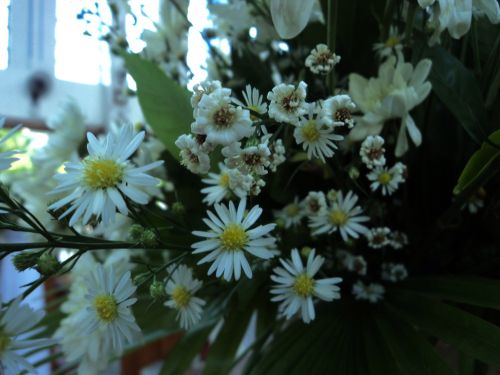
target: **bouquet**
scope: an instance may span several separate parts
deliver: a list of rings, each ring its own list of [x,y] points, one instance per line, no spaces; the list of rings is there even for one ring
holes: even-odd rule
[[[182,332],[163,363],[161,374],[183,374],[208,342],[202,370],[206,374],[229,374],[237,365],[244,374],[485,374],[488,368],[500,368],[499,195],[499,165],[500,9],[497,0],[339,1],[254,0],[211,3],[208,7],[212,26],[199,31],[209,52],[204,68],[208,79],[185,88],[193,76],[187,60],[188,1],[163,1],[156,30],[143,32],[144,50],[133,53],[117,21],[134,12],[126,2],[109,2],[115,21],[102,35],[136,83],[136,95],[146,121],[134,125],[121,118],[101,134],[85,133],[85,114],[70,100],[49,121],[50,134],[46,147],[35,149],[22,143],[18,126],[1,138],[0,229],[23,232],[27,242],[0,244],[0,258],[11,260],[19,272],[33,267],[41,275],[17,298],[2,305],[0,312],[0,367],[10,373],[35,372],[38,365],[63,357],[63,371],[97,375],[111,361],[159,339]],[[63,282],[45,312],[32,310],[23,300],[36,289],[53,279]],[[28,355],[51,348],[48,360],[31,364]],[[87,9],[81,17],[99,18],[99,13]],[[16,156],[25,162],[17,168]]]

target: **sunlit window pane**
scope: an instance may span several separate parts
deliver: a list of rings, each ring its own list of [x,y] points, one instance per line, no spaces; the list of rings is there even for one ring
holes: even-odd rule
[[[111,15],[105,0],[57,0],[56,7],[55,50],[55,75],[57,79],[86,84],[110,84],[110,78],[111,62],[108,44],[98,39],[102,29],[101,23],[87,24],[76,17],[84,7],[94,10],[97,3],[103,20],[107,24],[111,24]],[[89,31],[92,36],[84,35],[85,31]]]
[[[9,53],[9,10],[10,0],[0,0],[0,70],[7,69],[8,65]]]

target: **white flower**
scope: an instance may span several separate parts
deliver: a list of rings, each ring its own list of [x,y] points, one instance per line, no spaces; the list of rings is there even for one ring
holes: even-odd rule
[[[17,298],[11,302],[8,306],[0,310],[0,374],[6,369],[7,373],[20,374],[25,370],[32,374],[36,373],[36,369],[22,356],[17,351],[24,349],[35,349],[50,346],[55,344],[55,340],[47,339],[30,339],[38,333],[34,329],[44,316],[44,312],[40,310],[36,311],[26,305],[21,305],[21,298]]]
[[[373,48],[376,52],[379,57],[383,59],[388,57],[396,53],[396,55],[402,51],[403,47],[401,43],[405,36],[399,34],[397,27],[391,25],[389,29],[389,35],[386,41],[382,43],[375,43]]]
[[[407,235],[405,233],[398,231],[392,231],[389,236],[389,241],[390,239],[389,245],[394,249],[398,250],[402,248],[407,245],[409,243]]]
[[[362,216],[363,211],[360,206],[357,206],[358,196],[351,191],[348,192],[344,198],[342,191],[338,192],[335,202],[331,202],[331,207],[325,212],[319,215],[310,217],[310,221],[309,225],[314,235],[339,231],[343,240],[347,241],[349,237],[355,238],[359,238],[359,234],[365,234],[368,229],[360,223],[370,220],[367,216]]]
[[[268,173],[266,168],[270,165],[269,156],[270,158],[271,152],[266,144],[258,144],[254,146],[247,146],[242,149],[240,142],[235,142],[227,146],[222,149],[222,154],[225,158],[225,164],[231,168],[238,168],[243,174],[250,174],[254,173],[260,175],[264,175]]]
[[[407,278],[408,274],[406,267],[402,264],[394,263],[383,263],[381,267],[382,270],[381,275],[382,279],[388,281],[395,282],[403,280]]]
[[[269,116],[279,122],[286,122],[292,124],[298,124],[299,117],[303,115],[307,112],[307,105],[305,101],[307,85],[305,82],[301,81],[297,87],[289,84],[280,84],[274,87],[267,95],[267,99],[270,100],[269,111]]]
[[[290,39],[296,36],[305,28],[311,17],[315,0],[271,0],[270,7],[271,17],[275,28],[280,37],[284,39]]]
[[[354,125],[354,120],[352,117],[351,113],[356,110],[356,106],[349,95],[342,94],[344,95],[336,95],[327,99],[323,103],[323,107],[332,118],[334,122],[332,123],[336,126],[347,126],[350,130]]]
[[[381,248],[390,244],[390,239],[389,237],[391,233],[390,229],[386,227],[377,227],[371,229],[366,235],[368,241],[368,245],[372,248],[377,249]]]
[[[462,209],[466,208],[470,212],[468,213],[474,214],[478,212],[480,208],[484,207],[484,200],[486,196],[486,192],[484,188],[480,187],[475,193],[471,195],[467,201],[462,207]]]
[[[291,260],[286,260],[280,259],[282,266],[274,268],[274,273],[271,277],[272,281],[278,285],[272,286],[271,293],[276,296],[271,298],[271,301],[280,302],[279,310],[288,319],[295,315],[300,309],[303,322],[308,323],[315,319],[315,311],[313,298],[317,298],[329,302],[335,299],[340,299],[340,288],[336,284],[340,283],[343,279],[339,278],[314,279],[315,276],[325,261],[323,257],[315,255],[315,250],[310,251],[305,268],[303,264],[297,249],[293,249],[291,253]]]
[[[106,269],[99,263],[85,279],[88,290],[86,297],[87,305],[85,314],[82,318],[80,330],[83,334],[91,334],[97,330],[104,330],[106,334],[104,339],[114,352],[121,353],[125,345],[134,343],[140,335],[140,329],[137,324],[131,310],[131,306],[138,300],[132,297],[136,290],[131,280],[131,276],[130,272],[126,272],[121,275],[112,267]]]
[[[86,134],[89,142],[87,146],[89,154],[84,160],[76,163],[65,163],[66,173],[57,175],[59,186],[49,194],[53,195],[63,193],[67,195],[50,206],[50,210],[57,210],[67,205],[71,205],[59,218],[72,214],[70,221],[70,226],[74,225],[81,217],[83,224],[88,223],[93,214],[106,223],[113,221],[117,210],[124,215],[128,215],[128,209],[122,194],[133,201],[140,204],[147,204],[150,197],[147,193],[143,191],[145,187],[157,186],[159,180],[145,173],[161,165],[164,161],[157,161],[141,167],[136,167],[128,160],[140,145],[145,135],[144,131],[135,135],[131,126],[123,126],[117,134],[109,133],[105,139],[100,141],[91,133]]]
[[[239,170],[226,168],[223,163],[219,163],[220,174],[213,173],[209,173],[209,177],[202,180],[205,184],[212,185],[202,189],[201,192],[207,196],[202,200],[210,205],[221,202],[224,199],[230,197],[232,192],[241,199],[245,198],[251,189],[253,181],[253,177],[242,174]]]
[[[269,168],[272,172],[276,172],[278,166],[285,162],[286,160],[285,152],[286,152],[285,148],[281,139],[277,139],[273,142],[269,143],[269,148],[271,152],[271,154],[269,158],[270,163]]]
[[[405,173],[405,167],[402,163],[398,162],[393,167],[389,169],[385,166],[378,166],[373,169],[366,177],[371,181],[370,187],[372,191],[377,191],[380,187],[383,195],[391,195],[399,188],[399,184],[405,182],[404,171]]]
[[[191,127],[192,133],[206,135],[206,141],[212,144],[225,146],[237,141],[245,137],[250,137],[254,131],[249,111],[240,107],[233,106],[231,97],[223,90],[219,89],[209,94],[203,96],[199,102],[195,121]]]
[[[306,215],[311,216],[317,215],[325,211],[328,206],[326,202],[326,198],[324,192],[320,192],[310,191],[304,200],[303,205],[305,209]]]
[[[260,225],[250,230],[264,210],[256,205],[245,215],[246,200],[242,199],[236,209],[232,201],[228,207],[223,204],[214,204],[217,215],[210,211],[206,211],[209,218],[202,221],[210,228],[210,231],[193,231],[194,236],[207,238],[205,240],[192,244],[193,254],[208,253],[197,264],[203,264],[209,262],[213,262],[208,271],[208,276],[215,272],[217,277],[223,276],[228,282],[233,276],[238,281],[242,268],[247,277],[252,278],[252,271],[244,253],[263,259],[273,258],[273,254],[269,250],[276,240],[272,237],[265,237],[274,229],[275,224]]]
[[[313,73],[318,74],[327,74],[333,69],[335,65],[339,63],[341,58],[334,53],[331,52],[327,45],[323,44],[318,44],[311,52],[307,57],[305,62],[305,66],[309,68]]]
[[[303,208],[299,201],[298,197],[295,197],[293,202],[287,205],[282,209],[278,211],[274,211],[274,216],[278,219],[282,220],[284,225],[285,229],[296,226],[300,224],[302,219],[305,215]]]
[[[427,80],[432,64],[431,60],[423,59],[414,67],[409,63],[405,63],[401,54],[397,62],[395,57],[390,57],[380,66],[378,77],[367,79],[357,74],[350,74],[349,79],[349,93],[359,109],[365,114],[357,120],[357,125],[351,130],[350,137],[354,140],[363,140],[369,135],[380,134],[386,120],[400,118],[401,122],[395,150],[395,156],[402,156],[408,149],[407,131],[415,146],[421,145],[422,135],[409,112],[426,98],[431,90],[431,84]]]
[[[14,161],[19,160],[16,158],[11,157],[19,152],[15,151],[7,151],[5,152],[0,152],[0,171],[2,170],[9,169],[11,165]],[[9,131],[4,137],[0,139],[0,146],[8,140],[21,126],[22,125],[19,125]],[[5,118],[1,119],[0,120],[0,129],[4,126]]]
[[[209,156],[198,144],[191,134],[183,134],[176,140],[175,144],[180,150],[181,164],[185,166],[189,170],[194,173],[199,174],[204,174],[208,172],[210,168],[210,160]]]
[[[326,125],[324,118],[319,110],[311,109],[305,118],[301,116],[293,134],[298,145],[302,144],[303,149],[307,152],[307,159],[318,158],[325,163],[325,158],[331,158],[334,154],[334,150],[338,148],[334,142],[343,140],[343,136],[334,133],[334,127]]]
[[[348,254],[344,259],[343,265],[347,268],[346,269],[350,271],[355,272],[359,275],[366,275],[367,271],[367,263],[363,256],[359,255],[358,256],[354,256],[350,254]]]
[[[377,135],[374,136],[370,135],[362,142],[360,150],[360,155],[363,163],[370,169],[377,166],[384,166],[386,162],[385,155],[384,140],[381,136]]]
[[[208,95],[218,90],[222,90],[223,94],[230,97],[231,89],[223,88],[220,81],[214,80],[216,81],[207,81],[194,85],[193,90],[193,94],[191,98],[191,104],[194,110],[194,117],[196,117],[196,112],[199,104],[204,95]]]
[[[168,268],[169,279],[166,285],[165,290],[170,299],[165,302],[165,306],[178,310],[177,318],[180,322],[181,327],[186,330],[196,324],[200,319],[205,301],[195,296],[195,293],[202,287],[202,281],[193,278],[192,270],[188,267],[184,265],[177,266],[173,265]]]
[[[376,303],[383,299],[385,293],[385,289],[383,285],[376,283],[371,283],[367,285],[360,280],[359,280],[352,286],[352,292],[356,300],[366,300],[372,303]]]
[[[235,103],[246,108],[247,109],[260,114],[265,114],[267,111],[267,104],[264,100],[258,89],[254,88],[250,85],[246,85],[245,90],[241,92],[244,98],[244,103],[234,98]],[[250,115],[251,119],[255,121],[257,119],[251,112]]]

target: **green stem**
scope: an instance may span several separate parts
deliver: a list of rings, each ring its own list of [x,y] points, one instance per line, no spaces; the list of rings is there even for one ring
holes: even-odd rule
[[[407,15],[407,19],[405,31],[405,39],[407,44],[410,44],[410,39],[413,28],[413,26],[417,9],[417,7],[414,3],[410,3]]]

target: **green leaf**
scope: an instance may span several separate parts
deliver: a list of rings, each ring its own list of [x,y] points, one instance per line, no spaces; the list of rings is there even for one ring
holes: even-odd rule
[[[394,360],[400,369],[402,374],[409,375],[451,375],[456,374],[437,353],[432,345],[420,334],[416,332],[414,328],[387,311],[384,315],[381,315],[376,318],[376,322],[379,329],[382,340],[389,348],[394,358]]]
[[[486,114],[486,109],[482,99],[482,93],[477,79],[471,71],[464,67],[462,63],[445,49],[438,46],[427,50],[426,57],[430,58],[434,64],[429,76],[429,79],[433,86],[433,90],[439,98],[470,136],[473,139],[479,144],[485,139],[487,134],[491,132],[487,127],[488,122]]]
[[[167,76],[155,63],[146,60],[135,54],[123,54],[127,69],[136,82],[137,86],[137,94],[141,108],[147,122],[153,129],[158,139],[162,141],[166,148],[175,158],[179,159],[179,150],[175,145],[176,139],[182,134],[190,132],[190,124],[194,118],[192,116],[193,110],[190,104],[190,96],[189,92]]]
[[[252,314],[252,310],[248,305],[244,305],[243,308],[237,308],[236,305],[231,310],[222,327],[215,341],[209,351],[204,372],[205,375],[214,375],[225,374],[229,372],[232,366],[237,350],[246,331]]]
[[[400,284],[402,288],[436,298],[483,307],[498,309],[500,310],[500,281],[489,279],[474,277],[439,276],[441,277],[426,277],[409,279]]]
[[[488,178],[498,171],[498,161],[500,154],[500,149],[495,147],[489,143],[485,142],[478,151],[475,152],[469,160],[461,174],[454,190],[455,194],[459,193],[472,185],[481,178]],[[495,145],[500,145],[500,130],[497,130],[488,137],[489,141]]]
[[[212,325],[208,326],[203,326],[198,329],[188,331],[176,345],[168,355],[160,372],[160,375],[173,375],[184,374],[189,368],[195,356],[200,352],[208,337],[213,327]]]
[[[418,294],[406,291],[392,289],[387,295],[387,306],[401,318],[434,336],[442,339],[457,349],[493,366],[500,367],[500,328],[474,315],[452,306]]]

